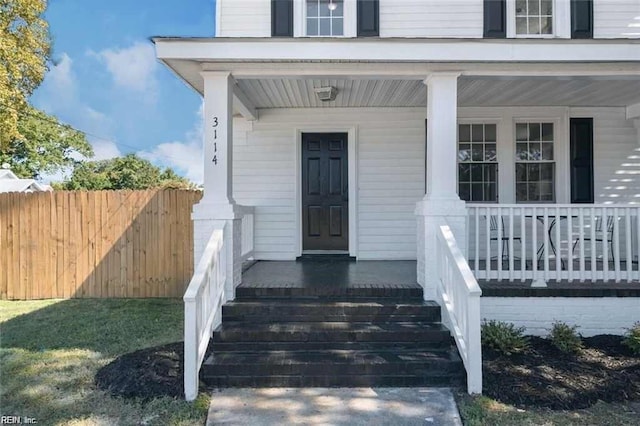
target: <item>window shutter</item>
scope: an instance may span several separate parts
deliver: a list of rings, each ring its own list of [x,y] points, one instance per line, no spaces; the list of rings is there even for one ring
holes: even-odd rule
[[[571,0],[571,38],[576,39],[580,39],[593,38],[593,0]]]
[[[357,5],[357,37],[374,37],[379,36],[379,0],[358,0]]]
[[[571,203],[594,203],[594,174],[593,151],[593,118],[570,118],[570,153]]]
[[[506,0],[484,0],[484,38],[506,38]]]
[[[271,0],[272,37],[293,37],[293,0]]]

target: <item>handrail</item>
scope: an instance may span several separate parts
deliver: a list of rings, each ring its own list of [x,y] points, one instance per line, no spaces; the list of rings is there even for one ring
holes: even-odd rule
[[[447,225],[443,225],[438,228],[437,237],[436,252],[438,268],[438,284],[437,293],[441,299],[445,321],[450,328],[467,372],[467,389],[469,394],[482,393],[482,354],[480,332],[480,297],[482,293],[481,289],[456,241],[452,231]]]
[[[185,307],[184,342],[184,378],[185,398],[190,401],[195,399],[198,393],[199,373],[213,330],[218,324],[223,301],[226,276],[224,241],[224,229],[216,229],[212,233],[183,298]]]

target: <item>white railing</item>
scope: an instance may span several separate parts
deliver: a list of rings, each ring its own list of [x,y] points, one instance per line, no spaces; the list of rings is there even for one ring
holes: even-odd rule
[[[243,262],[251,258],[253,258],[254,254],[254,207],[244,206],[240,206],[242,214],[241,229],[241,259]]]
[[[520,281],[533,280],[534,284],[542,285],[550,280],[584,281],[607,280],[619,281],[640,279],[638,259],[640,236],[640,206],[628,205],[562,205],[558,204],[524,205],[518,204],[502,205],[468,204],[468,220],[469,240],[467,256],[477,279]]]
[[[224,301],[226,270],[225,250],[223,249],[224,229],[218,229],[213,231],[183,298],[185,309],[184,340],[184,376],[185,398],[190,401],[195,399],[198,394],[199,372],[214,328],[220,324],[221,318],[221,308]]]
[[[450,328],[467,372],[467,389],[469,394],[482,393],[482,360],[481,343],[480,304],[481,290],[463,254],[459,249],[451,229],[447,225],[439,227],[437,234],[436,255],[438,270],[438,285],[437,292],[442,307],[445,324]]]

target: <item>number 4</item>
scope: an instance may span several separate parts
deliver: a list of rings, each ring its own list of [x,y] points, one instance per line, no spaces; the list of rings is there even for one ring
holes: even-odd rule
[[[217,155],[215,155],[212,160],[213,163],[217,165],[218,160],[217,159]]]

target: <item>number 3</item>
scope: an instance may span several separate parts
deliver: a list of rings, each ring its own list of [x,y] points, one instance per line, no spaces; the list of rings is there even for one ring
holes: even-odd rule
[[[213,123],[212,127],[217,127],[219,123],[218,122],[218,117],[213,117]]]

